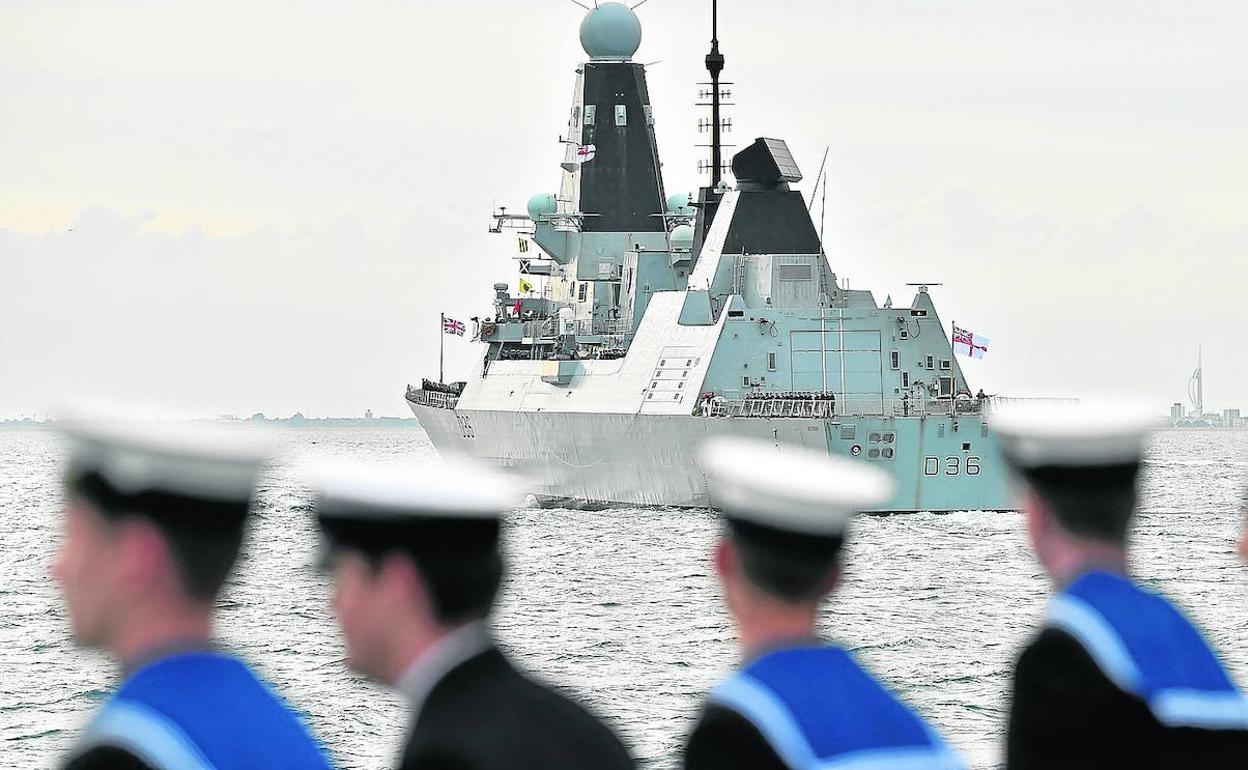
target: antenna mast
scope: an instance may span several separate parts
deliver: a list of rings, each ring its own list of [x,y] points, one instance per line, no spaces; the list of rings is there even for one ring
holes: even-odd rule
[[[721,180],[721,169],[722,165],[721,148],[720,88],[719,77],[724,67],[725,58],[719,51],[717,32],[717,0],[712,0],[712,36],[711,51],[705,58],[705,65],[711,76],[712,95],[711,186],[712,190],[717,188]]]

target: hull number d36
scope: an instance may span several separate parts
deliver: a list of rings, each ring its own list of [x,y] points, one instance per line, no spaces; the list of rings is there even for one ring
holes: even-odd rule
[[[979,457],[969,456],[964,459],[958,456],[952,456],[944,458],[929,456],[924,458],[924,476],[937,476],[942,474],[948,476],[978,476],[981,471],[981,461]]]

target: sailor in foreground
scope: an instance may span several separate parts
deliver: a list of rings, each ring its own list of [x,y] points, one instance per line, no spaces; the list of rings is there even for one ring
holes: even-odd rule
[[[322,752],[295,715],[239,659],[213,648],[213,604],[240,552],[254,484],[265,456],[254,447],[237,445],[238,435],[202,427],[75,423],[66,431],[70,439],[63,541],[53,571],[63,593],[75,639],[82,645],[103,649],[121,665],[124,681],[87,727],[64,766],[73,770],[112,769],[190,770],[264,768],[320,770],[329,766]]]
[[[1127,544],[1137,502],[1137,484],[1150,418],[1124,409],[1067,408],[1005,412],[995,417],[995,428],[1005,457],[1024,484],[1026,526],[1035,555],[1057,588],[1040,631],[1023,650],[1015,667],[1007,749],[1008,768],[1192,767],[1197,768],[1244,767],[1248,762],[1248,702],[1233,684],[1200,632],[1168,601],[1129,578]]]
[[[924,721],[881,686],[844,649],[818,639],[815,629],[820,605],[840,580],[840,555],[850,518],[860,510],[879,506],[891,498],[893,483],[886,474],[861,462],[756,441],[717,439],[707,445],[700,457],[714,502],[728,521],[714,554],[714,564],[729,611],[736,624],[743,653],[742,669],[712,690],[685,750],[684,767],[688,770],[767,770],[833,767],[846,770],[940,770],[964,767],[960,760]]]
[[[500,543],[500,515],[520,502],[508,483],[488,469],[464,465],[431,466],[417,469],[341,462],[309,469],[316,515],[328,547],[327,556],[335,578],[333,606],[346,642],[348,664],[357,671],[402,692],[412,707],[411,727],[400,758],[403,769],[462,768],[473,770],[629,770],[635,765],[616,735],[578,704],[517,670],[493,642],[488,621],[504,572]]]

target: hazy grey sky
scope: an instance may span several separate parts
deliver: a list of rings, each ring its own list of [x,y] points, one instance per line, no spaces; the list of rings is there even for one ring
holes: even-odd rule
[[[464,319],[490,310],[491,282],[514,279],[515,239],[486,233],[493,200],[521,209],[529,194],[556,190],[583,11],[565,0],[427,2],[73,2],[6,0],[0,12],[0,417],[41,411],[51,396],[76,393],[187,406],[200,413],[402,414],[404,384],[436,373],[439,311]],[[825,146],[830,147],[826,233],[832,267],[853,286],[908,304],[907,281],[944,282],[934,293],[940,314],[993,339],[989,358],[964,364],[973,388],[1023,395],[1135,392],[1161,409],[1184,394],[1199,343],[1205,347],[1207,405],[1248,407],[1248,361],[1243,297],[1248,281],[1248,3],[1075,0],[723,0],[720,36],[736,98],[733,139],[743,145],[759,135],[786,137],[811,187]],[[697,188],[697,88],[708,37],[709,0],[649,0],[640,10],[647,62],[668,193]],[[479,361],[480,348],[448,338],[448,376],[461,377]]]

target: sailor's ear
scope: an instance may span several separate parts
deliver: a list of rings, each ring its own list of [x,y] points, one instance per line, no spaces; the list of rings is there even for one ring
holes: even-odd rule
[[[830,570],[825,580],[823,588],[823,595],[825,596],[839,587],[842,581],[843,573],[839,557]]]
[[[392,552],[384,557],[378,570],[377,581],[385,592],[400,606],[412,608],[422,615],[426,614],[433,615],[433,599],[429,585],[416,562],[407,554]]]
[[[1034,543],[1045,541],[1055,525],[1051,512],[1041,496],[1032,489],[1028,487],[1025,493],[1024,512],[1027,530]]]
[[[1243,527],[1237,550],[1240,557],[1246,562],[1248,562],[1248,506],[1246,506],[1244,512],[1244,520]]]
[[[713,554],[713,561],[716,572],[721,578],[737,573],[738,556],[735,545],[729,537],[721,537],[715,547]]]
[[[141,590],[145,587],[170,584],[170,578],[176,578],[177,570],[171,548],[157,526],[149,521],[138,517],[123,519],[115,524],[115,557],[123,579],[137,590]]]

